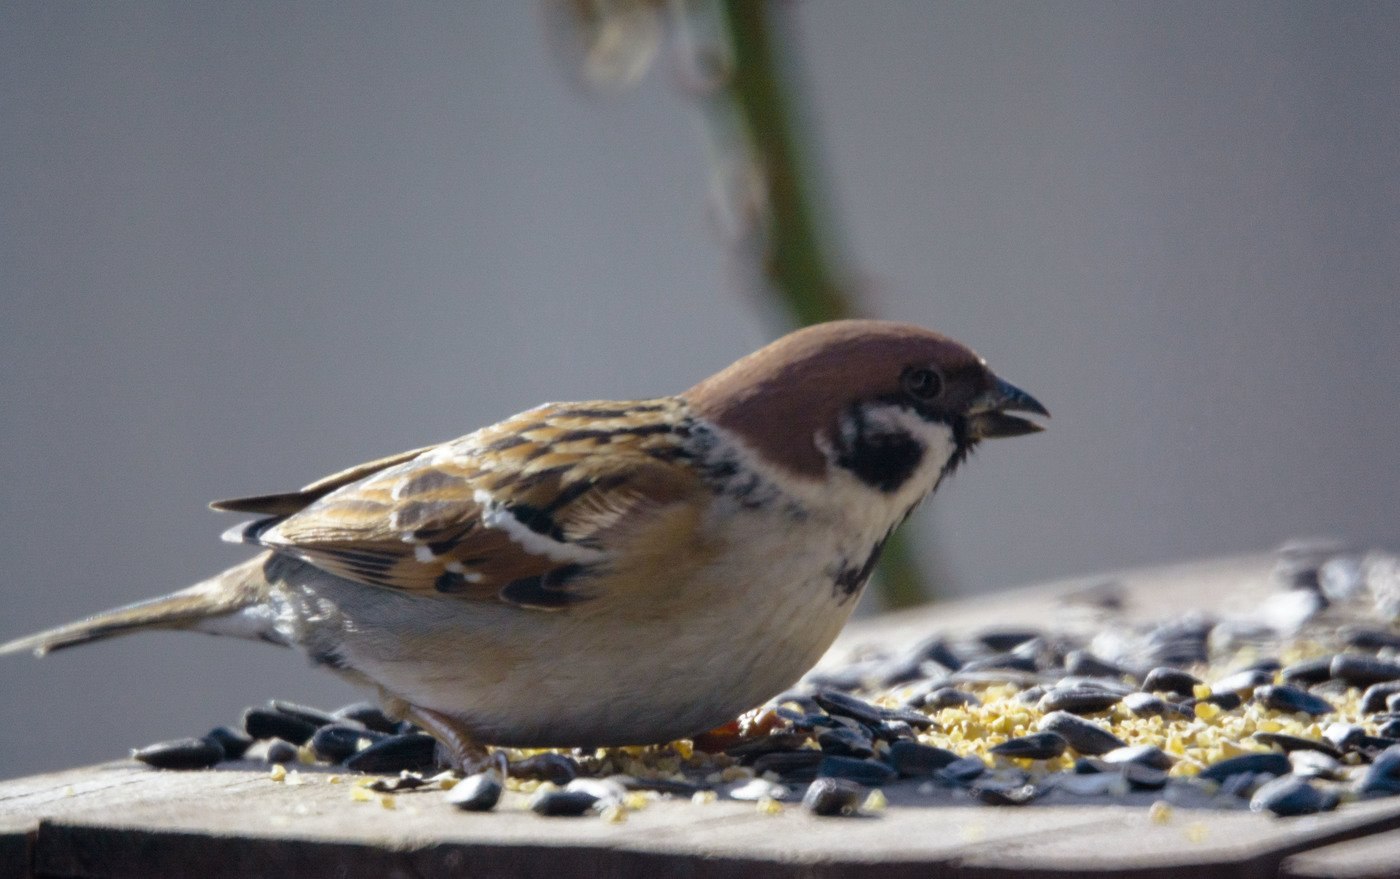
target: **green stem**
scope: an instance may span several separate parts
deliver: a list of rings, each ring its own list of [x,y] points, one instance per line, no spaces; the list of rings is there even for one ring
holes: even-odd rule
[[[729,92],[754,163],[766,187],[767,207],[766,228],[761,231],[760,268],[766,281],[801,325],[857,316],[861,312],[837,276],[826,246],[816,202],[814,176],[806,166],[791,99],[793,92],[782,80],[781,64],[772,39],[771,3],[764,0],[719,0],[733,55]],[[928,600],[924,577],[910,543],[899,533],[886,544],[875,584],[886,607],[912,606]]]
[[[805,170],[787,91],[780,79],[779,64],[772,45],[768,3],[760,0],[723,0],[722,6],[728,22],[734,63],[730,87],[753,158],[765,183],[769,209],[762,268],[766,278],[802,325],[855,316],[857,309],[837,280],[822,244],[810,183],[811,177]]]

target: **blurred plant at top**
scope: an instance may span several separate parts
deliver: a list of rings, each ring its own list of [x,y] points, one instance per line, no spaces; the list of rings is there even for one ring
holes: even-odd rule
[[[846,272],[813,158],[813,139],[803,126],[795,58],[784,49],[792,45],[785,19],[788,4],[774,0],[547,0],[545,6],[551,39],[571,71],[585,86],[595,89],[625,88],[639,81],[654,64],[668,40],[672,41],[682,89],[694,96],[703,112],[712,168],[710,203],[716,223],[760,303],[775,321],[803,325],[864,314]],[[886,608],[918,604],[932,597],[913,551],[899,533],[886,546],[874,585]]]

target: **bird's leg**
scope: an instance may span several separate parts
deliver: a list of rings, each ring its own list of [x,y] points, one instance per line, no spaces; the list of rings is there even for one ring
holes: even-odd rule
[[[469,731],[458,721],[437,711],[416,706],[410,706],[406,712],[408,719],[422,728],[438,740],[440,747],[446,750],[448,762],[453,769],[467,775],[495,767],[505,776],[507,767],[504,753],[498,751],[494,755],[483,746],[475,741]]]

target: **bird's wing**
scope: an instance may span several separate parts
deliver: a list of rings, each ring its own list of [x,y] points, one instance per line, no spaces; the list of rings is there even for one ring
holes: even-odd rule
[[[346,481],[290,515],[277,514],[232,532],[237,539],[294,555],[333,574],[372,585],[426,594],[453,594],[472,599],[496,598],[523,606],[555,609],[588,598],[588,573],[608,561],[617,541],[635,533],[654,513],[705,490],[692,469],[684,464],[678,400],[633,403],[556,404],[531,410],[481,431],[378,468],[367,465],[361,478]]]
[[[428,446],[395,454],[357,465],[335,473],[311,483],[296,491],[283,493],[242,497],[210,502],[210,508],[218,511],[250,513],[265,516],[289,516],[300,511],[331,492],[381,470],[408,461],[435,447]]]

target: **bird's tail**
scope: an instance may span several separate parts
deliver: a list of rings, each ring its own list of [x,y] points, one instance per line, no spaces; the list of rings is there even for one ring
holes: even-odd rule
[[[216,576],[174,593],[125,606],[0,645],[0,655],[28,651],[40,656],[50,652],[95,641],[148,629],[182,629],[263,639],[269,638],[267,614],[245,613],[264,604],[268,593],[267,581],[263,574],[264,554],[227,570]]]

